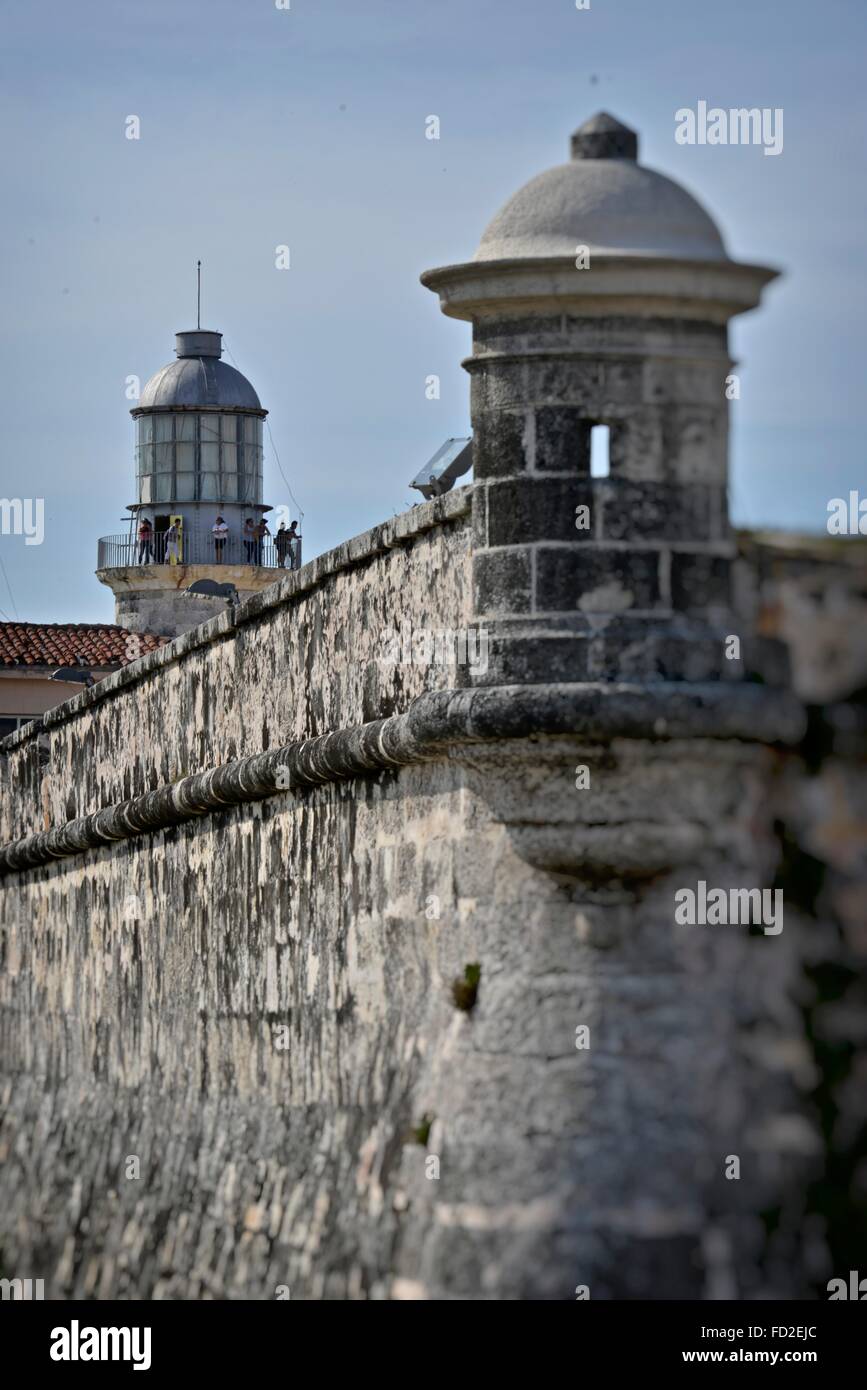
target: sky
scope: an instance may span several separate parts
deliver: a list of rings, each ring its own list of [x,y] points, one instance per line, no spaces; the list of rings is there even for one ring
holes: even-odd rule
[[[3,210],[0,214],[0,497],[44,498],[45,541],[29,547],[21,535],[0,535],[0,615],[40,622],[112,622],[113,595],[94,578],[98,537],[123,532],[126,505],[136,499],[128,377],[146,379],[174,357],[174,332],[195,326],[197,257],[203,259],[203,326],[223,332],[228,357],[252,382],[269,414],[275,451],[300,509],[306,560],[418,501],[407,483],[447,437],[469,434],[469,325],[444,317],[418,277],[423,269],[470,259],[483,229],[503,202],[533,175],[568,158],[569,134],[596,110],[607,110],[640,132],[642,162],[682,182],[716,217],[731,255],[781,269],[758,311],[733,321],[731,339],[742,395],[732,406],[731,507],[735,523],[816,532],[825,529],[828,499],[866,485],[863,450],[865,354],[865,4],[858,0],[593,0],[581,11],[572,0],[292,0],[288,9],[270,0],[1,0],[0,101]],[[784,151],[770,158],[758,146],[679,145],[674,112],[702,101],[717,107],[783,108]],[[296,511],[266,435],[265,501]],[[434,373],[442,380],[439,400],[428,400],[424,382]],[[440,140],[424,137],[429,115],[440,118]],[[276,247],[290,247],[290,269],[277,269]],[[130,115],[140,121],[140,139],[125,138]]]

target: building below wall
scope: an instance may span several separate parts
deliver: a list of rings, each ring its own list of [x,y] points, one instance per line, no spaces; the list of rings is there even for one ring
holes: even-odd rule
[[[0,737],[5,736],[147,652],[153,650],[167,639],[153,633],[132,634],[127,628],[100,624],[40,624],[4,622],[0,624]],[[82,680],[68,679],[80,674]]]

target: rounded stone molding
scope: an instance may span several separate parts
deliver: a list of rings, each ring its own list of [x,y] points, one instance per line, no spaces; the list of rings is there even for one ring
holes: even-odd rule
[[[804,733],[804,710],[792,696],[753,685],[726,688],[716,684],[669,683],[665,685],[565,684],[430,692],[414,700],[405,713],[332,732],[223,764],[0,847],[0,876],[37,867],[117,841],[166,828],[227,807],[446,757],[460,759],[462,750],[490,741],[564,735],[587,739],[743,739],[756,742],[795,743]],[[555,827],[553,859],[560,863],[565,852]],[[611,854],[610,837],[606,835],[602,856]]]

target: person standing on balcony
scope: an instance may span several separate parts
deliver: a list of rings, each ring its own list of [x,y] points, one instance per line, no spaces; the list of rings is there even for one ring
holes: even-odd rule
[[[264,542],[266,537],[270,538],[271,533],[263,516],[255,527],[255,546],[256,558],[255,563],[261,567],[263,560],[263,550]]]
[[[252,565],[255,561],[254,559],[256,547],[256,529],[255,524],[252,518],[247,518],[244,524],[243,534],[246,556],[246,562]]]
[[[212,529],[212,533],[214,538],[215,554],[215,563],[222,563],[223,557],[223,552],[228,531],[228,527],[222,516],[218,515]]]
[[[289,548],[289,533],[284,522],[281,522],[275,537],[275,547],[278,559],[278,568],[285,568],[286,555]],[[291,554],[290,556],[290,569],[291,567]]]
[[[166,551],[169,565],[175,565],[178,563],[179,539],[179,530],[174,520],[165,532]]]
[[[150,521],[145,516],[139,525],[138,532],[139,547],[138,552],[138,564],[150,562],[153,558],[153,533]]]
[[[298,569],[300,558],[300,543],[301,537],[297,530],[298,521],[294,519],[291,523],[287,534],[288,538],[290,561],[290,569]]]

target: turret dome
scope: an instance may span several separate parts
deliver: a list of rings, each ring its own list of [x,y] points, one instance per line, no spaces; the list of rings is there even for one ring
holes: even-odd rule
[[[572,161],[539,174],[516,192],[494,217],[484,233],[473,260],[478,261],[575,257],[577,245],[585,245],[596,254],[650,256],[706,261],[727,261],[728,257],[718,228],[699,202],[678,183],[637,163],[638,143],[636,133],[606,113],[600,113],[583,124],[571,138]]]

